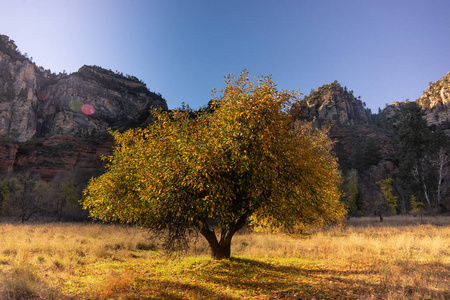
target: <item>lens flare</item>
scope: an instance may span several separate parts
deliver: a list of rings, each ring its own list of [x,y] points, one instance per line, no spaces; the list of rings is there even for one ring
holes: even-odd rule
[[[89,104],[83,104],[81,108],[81,110],[84,114],[89,115],[91,115],[95,113],[95,110],[93,106]]]

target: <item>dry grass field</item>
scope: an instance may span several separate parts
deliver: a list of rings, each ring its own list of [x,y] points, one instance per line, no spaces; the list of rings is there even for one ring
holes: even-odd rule
[[[34,224],[28,225],[0,224],[0,299],[450,299],[450,217],[389,217],[382,224],[375,218],[351,219],[345,227],[306,233],[302,235],[252,233],[247,230],[234,237],[232,247],[232,260],[215,261],[209,258],[206,243],[200,238],[194,240],[190,252],[178,257],[168,257],[161,249],[158,241],[149,237],[146,231],[140,228],[97,224]]]

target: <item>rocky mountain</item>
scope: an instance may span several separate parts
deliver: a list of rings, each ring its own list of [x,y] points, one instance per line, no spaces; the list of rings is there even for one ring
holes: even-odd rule
[[[349,91],[346,87],[342,87],[337,81],[322,86],[315,90],[293,105],[293,113],[297,118],[306,120],[315,123],[318,127],[325,126],[329,126],[329,135],[335,142],[334,151],[338,158],[342,169],[345,172],[355,168],[359,170],[367,169],[372,165],[376,165],[382,158],[386,159],[390,159],[392,151],[392,146],[390,145],[392,134],[388,132],[374,123],[374,119],[370,109],[366,109],[364,103],[353,95],[353,91]],[[373,151],[374,145],[378,154]]]
[[[378,120],[379,125],[384,125],[389,124],[395,126],[400,120],[402,108],[410,102],[408,99],[402,102],[396,101],[384,108],[379,115],[373,115],[370,110],[365,108],[362,101],[353,96],[353,91],[348,91],[346,87],[343,88],[336,80],[335,82],[324,85],[315,90],[294,105],[294,114],[299,118],[314,122],[319,126],[326,125],[331,125],[331,133],[336,132],[342,132],[342,127],[361,126],[373,125],[374,120]],[[421,97],[414,102],[423,110],[428,126],[438,126],[444,129],[450,136],[450,71],[442,78],[434,83],[430,83],[428,88]],[[347,132],[352,129],[348,128],[343,131]]]
[[[425,111],[427,122],[430,125],[440,125],[449,120],[450,118],[450,71],[444,77],[437,81],[429,84],[428,88],[419,99],[415,102]]]
[[[381,221],[384,214],[395,213],[387,208],[380,187],[384,179],[389,181],[394,194],[397,199],[397,213],[417,212],[416,200],[429,211],[440,212],[450,211],[450,100],[450,72],[441,79],[430,84],[428,89],[414,102],[408,100],[401,102],[396,101],[377,114],[371,114],[370,110],[365,109],[362,102],[354,97],[352,92],[341,86],[336,82],[322,86],[294,105],[294,113],[298,118],[308,120],[320,126],[329,125],[329,135],[335,141],[334,150],[344,177],[343,188],[345,195],[343,200],[349,208],[351,215],[372,214],[379,214]]]
[[[445,124],[450,122],[450,71],[444,77],[433,83],[430,82],[428,88],[415,102],[424,112],[426,121],[429,126],[442,126]],[[402,102],[396,101],[392,104],[385,107],[382,112],[387,121],[394,123],[398,122],[401,114],[402,107],[411,102],[409,99]],[[448,128],[448,125],[444,126]]]
[[[120,130],[147,124],[151,107],[167,109],[167,104],[161,95],[149,91],[145,84],[133,76],[127,76],[95,66],[83,66],[77,72],[70,74],[61,73],[57,75],[34,64],[29,58],[21,54],[14,42],[5,35],[0,36],[0,172],[11,172],[22,169],[31,169],[50,180],[58,171],[70,169],[77,166],[96,167],[101,164],[92,162],[93,156],[99,161],[99,155],[110,153],[112,144],[107,133],[108,128]]]
[[[327,125],[365,125],[369,124],[370,116],[370,111],[364,108],[362,101],[358,100],[353,94],[353,91],[348,91],[346,87],[343,88],[337,81],[332,82],[334,83],[326,84],[313,91],[302,100],[295,104],[294,109],[295,113],[301,118],[306,118],[307,120],[317,122],[318,126]]]
[[[313,91],[302,100],[295,104],[294,109],[296,115],[301,118],[316,122],[319,126],[324,125],[350,126],[355,125],[367,125],[371,123],[372,114],[369,109],[366,109],[362,101],[353,96],[353,91],[349,91],[341,86],[336,80],[335,82],[324,85]],[[430,83],[428,88],[419,99],[415,101],[420,108],[424,111],[427,122],[429,126],[439,126],[450,122],[450,71],[442,78],[434,83]],[[396,101],[384,108],[381,114],[385,121],[396,123],[400,117],[402,107],[411,101],[406,100],[402,102]]]

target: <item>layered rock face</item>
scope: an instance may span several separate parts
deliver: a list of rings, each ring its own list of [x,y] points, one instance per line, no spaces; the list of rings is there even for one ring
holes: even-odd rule
[[[315,121],[319,126],[324,125],[365,125],[369,123],[369,113],[363,106],[362,102],[354,97],[351,91],[350,93],[336,81],[332,83],[324,85],[316,90],[294,105],[294,110],[298,117],[305,118],[310,121]]]
[[[441,126],[445,123],[450,122],[450,71],[442,78],[434,83],[430,83],[428,89],[414,102],[424,111],[424,117],[427,121],[428,126]],[[392,124],[395,124],[400,121],[402,109],[403,106],[410,102],[409,100],[402,101],[404,102],[395,101],[383,109],[382,113],[386,120]],[[447,124],[444,128],[449,129]]]
[[[78,72],[67,76],[59,76],[56,83],[38,90],[37,95],[39,105],[36,132],[37,136],[51,136],[57,134],[76,136],[94,135],[105,131],[109,128],[116,129],[124,129],[142,124],[147,119],[151,107],[167,109],[167,104],[161,97],[148,91],[144,84],[135,79],[128,79],[112,72],[97,67],[83,66]],[[86,113],[86,109],[92,110]]]
[[[19,145],[7,139],[5,140],[1,140],[0,143],[0,173],[11,173],[14,169],[15,160]]]
[[[83,158],[90,160],[93,152],[99,160],[99,154],[107,154],[103,144],[99,146],[98,142],[110,139],[106,129],[122,130],[147,124],[151,108],[167,109],[166,101],[158,94],[150,92],[144,83],[132,76],[126,76],[95,66],[83,66],[76,73],[55,75],[42,67],[38,67],[18,51],[14,42],[4,35],[0,35],[0,136],[4,141],[0,143],[0,172],[11,172],[18,169],[30,169],[50,178],[59,169],[69,169],[83,164]],[[46,151],[50,149],[66,149],[66,155],[55,155],[56,151]],[[111,149],[112,143],[106,142],[107,148]],[[47,166],[47,171],[43,171],[43,165]]]
[[[20,60],[0,49],[0,135],[8,135],[16,141],[24,142],[36,137],[46,137],[58,135],[84,136],[104,132],[109,128],[119,129],[137,125],[144,122],[148,116],[150,107],[167,109],[167,105],[164,99],[160,96],[150,92],[143,83],[134,77],[126,77],[98,67],[84,66],[77,72],[69,75],[64,74],[56,75],[37,67],[29,60],[24,57]],[[15,49],[11,43],[3,36],[3,49]],[[90,112],[82,112],[87,107]]]
[[[336,81],[332,83],[324,85],[316,90],[297,103],[294,110],[297,115],[310,121],[314,121],[320,125],[336,125],[340,126],[359,125],[366,125],[370,123],[370,112],[363,107],[362,102],[354,97],[352,93],[343,88]],[[446,122],[450,122],[450,71],[442,79],[430,84],[428,88],[416,102],[422,109],[425,113],[425,117],[429,126],[437,125],[441,125]],[[383,109],[382,113],[386,120],[394,124],[399,121],[401,114],[402,107],[410,101],[408,100],[401,102],[397,101]]]
[[[101,155],[110,155],[113,145],[113,140],[109,139],[95,141],[88,138],[84,138],[60,135],[48,138],[36,139],[32,141],[19,144],[16,152],[9,157],[14,157],[13,164],[14,171],[26,171],[40,175],[41,179],[46,181],[50,181],[62,171],[73,171],[75,168],[79,172],[83,173],[94,174],[103,169],[103,163],[101,160]]]
[[[8,135],[19,141],[25,141],[30,139],[36,134],[36,118],[37,98],[36,94],[37,88],[36,68],[32,63],[27,60],[19,61],[12,58],[6,54],[2,53],[0,48],[0,135]]]
[[[430,83],[428,88],[420,98],[416,101],[419,106],[425,111],[427,121],[429,125],[439,125],[445,122],[450,119],[450,71],[441,79],[433,83]]]

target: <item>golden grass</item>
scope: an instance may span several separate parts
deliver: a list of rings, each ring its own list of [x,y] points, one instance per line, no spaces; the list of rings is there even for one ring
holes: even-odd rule
[[[201,237],[193,241],[190,252],[182,257],[167,257],[160,249],[158,240],[150,238],[145,230],[134,227],[92,224],[46,224],[22,225],[0,224],[0,299],[277,299],[450,299],[450,217],[429,217],[424,219],[411,217],[390,217],[381,223],[375,218],[351,219],[345,227],[310,232],[304,235],[266,234],[247,232],[238,233],[232,240],[232,260],[214,261],[208,257],[208,247]]]

